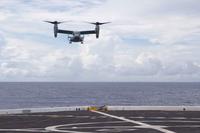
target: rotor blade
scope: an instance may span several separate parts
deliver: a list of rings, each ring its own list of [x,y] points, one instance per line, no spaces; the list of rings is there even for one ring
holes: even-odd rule
[[[101,25],[110,23],[112,22],[102,22],[104,23],[99,23],[99,25]]]
[[[57,21],[43,21],[45,22],[53,24],[59,24],[67,22],[71,22],[69,21],[59,21],[61,22]]]
[[[87,21],[80,21],[82,22],[92,24],[97,24],[92,22]]]
[[[87,23],[95,25],[101,25],[110,23],[112,22],[101,22],[103,23],[99,22],[87,22]]]
[[[53,24],[55,24],[55,22],[49,21],[43,21],[45,22]]]

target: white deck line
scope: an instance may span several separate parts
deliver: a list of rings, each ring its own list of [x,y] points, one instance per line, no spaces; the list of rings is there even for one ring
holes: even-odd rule
[[[48,132],[44,130],[45,131],[33,129],[0,129],[1,132]]]
[[[103,112],[95,111],[91,111],[105,116],[106,116],[120,120],[132,123],[140,125],[145,127],[148,128],[163,132],[164,133],[176,133],[176,132],[165,129],[157,126],[155,126],[141,122],[133,120],[128,119],[123,117],[119,117],[114,115],[111,115]]]

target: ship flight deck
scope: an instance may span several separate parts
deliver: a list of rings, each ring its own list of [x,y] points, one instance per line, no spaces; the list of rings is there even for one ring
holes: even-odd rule
[[[0,133],[65,133],[200,133],[200,107],[195,106],[187,107],[169,107],[165,106],[161,107],[156,106],[148,107],[147,106],[139,107],[134,106],[130,107],[109,106],[104,109],[100,108],[80,107],[69,107],[42,109],[32,109],[0,110]]]

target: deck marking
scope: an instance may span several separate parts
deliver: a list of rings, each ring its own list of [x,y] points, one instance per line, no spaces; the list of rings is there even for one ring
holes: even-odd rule
[[[126,131],[124,132],[129,131],[134,131],[138,129],[99,129],[101,130],[97,130],[95,131],[102,132],[107,132],[105,133],[112,132],[110,133],[117,132],[122,132]]]
[[[173,123],[175,122],[178,123],[176,122],[181,123],[200,123],[200,121],[196,121],[182,120],[142,120],[139,122],[152,122],[159,123],[164,122]]]
[[[88,125],[92,124],[90,125],[94,124],[109,123],[121,123],[125,121],[110,121],[108,122],[95,122],[81,123],[66,124],[60,125],[50,126],[45,128],[46,131],[52,131],[50,132],[54,131],[52,132],[68,133],[92,133],[90,132],[82,132],[78,131],[64,130],[61,129],[65,129],[71,128],[73,127],[68,127],[69,126],[73,126],[74,127],[75,126],[82,125],[86,125],[90,124]],[[65,127],[67,126],[67,128]]]
[[[126,118],[113,115],[108,114],[103,112],[92,110],[92,112],[100,114],[105,116],[109,116],[109,117],[124,121],[136,124],[143,126],[147,128],[154,129],[158,131],[160,131],[164,133],[176,133],[176,132],[165,129],[157,126],[152,125],[137,121],[128,119]]]
[[[40,131],[37,127],[36,129],[32,128],[34,129],[0,129],[0,131],[9,132],[46,132],[48,131],[41,129]]]

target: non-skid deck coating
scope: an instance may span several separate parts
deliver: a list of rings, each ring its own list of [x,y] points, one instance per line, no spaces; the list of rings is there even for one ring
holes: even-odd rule
[[[104,112],[78,111],[67,111],[65,112],[38,113],[24,114],[0,115],[0,133],[40,133],[44,132],[49,133],[59,132],[68,133],[120,133],[178,133],[200,133],[200,111],[110,111]]]

